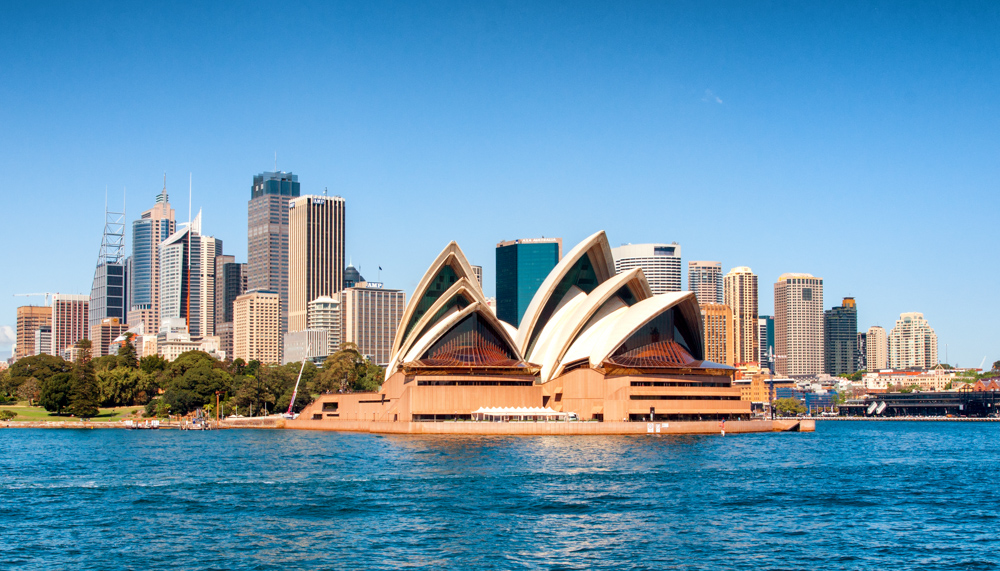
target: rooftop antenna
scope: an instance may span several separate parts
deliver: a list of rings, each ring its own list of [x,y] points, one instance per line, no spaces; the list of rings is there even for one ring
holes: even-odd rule
[[[327,189],[328,191],[327,187],[324,187],[324,196],[327,196]]]
[[[278,172],[277,167],[277,163],[276,152],[275,150],[274,157],[274,166],[275,172]]]

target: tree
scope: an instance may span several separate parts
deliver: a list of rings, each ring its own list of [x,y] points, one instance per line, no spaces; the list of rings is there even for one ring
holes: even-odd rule
[[[61,415],[63,411],[68,405],[73,382],[72,374],[66,372],[61,372],[50,377],[41,383],[42,387],[40,392],[39,403],[45,410]]]
[[[119,357],[115,355],[106,355],[92,360],[92,365],[95,372],[108,371],[118,368],[121,364]]]
[[[7,421],[11,420],[17,416],[16,412],[8,410],[0,410],[0,421]]]
[[[32,377],[21,384],[17,391],[17,395],[20,400],[28,401],[29,406],[39,399],[41,391],[41,384],[36,378]]]
[[[1000,360],[996,361],[994,361],[992,365],[992,371],[1000,371]]]
[[[33,377],[42,385],[53,376],[60,373],[67,373],[71,370],[72,365],[60,357],[44,354],[21,358],[10,367],[10,379],[6,390],[11,394],[15,394],[19,386],[24,382]]]
[[[157,374],[165,370],[170,363],[164,358],[156,354],[152,354],[143,357],[139,362],[139,368],[144,372],[151,374]]]
[[[90,418],[98,414],[99,392],[93,364],[90,358],[90,352],[91,344],[89,340],[83,339],[77,343],[78,355],[71,373],[72,382],[69,394],[69,402],[66,408],[68,413],[81,418]]]
[[[124,335],[126,339],[116,353],[119,358],[122,366],[132,369],[138,368],[138,360],[134,342],[135,335],[130,332],[126,332]]]
[[[85,338],[78,341],[75,346],[78,349],[77,356],[74,362],[77,364],[84,365],[90,364],[92,357],[92,342],[88,339]]]
[[[792,416],[805,413],[806,412],[806,408],[802,402],[794,398],[781,398],[774,401],[773,406],[780,416]]]
[[[97,372],[96,377],[99,395],[99,400],[102,406],[111,407],[126,406],[134,404],[145,404],[149,399],[148,394],[156,391],[150,386],[152,376],[137,369],[131,369],[123,366],[112,370]]]
[[[14,394],[17,391],[11,385],[11,380],[10,369],[8,368],[0,371],[0,402],[7,400],[3,397]]]

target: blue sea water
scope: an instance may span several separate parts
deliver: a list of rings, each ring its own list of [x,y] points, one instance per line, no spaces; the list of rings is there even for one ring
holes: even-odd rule
[[[994,569],[1000,566],[999,490],[1000,424],[927,422],[818,422],[816,433],[710,436],[558,437],[430,437],[287,431],[226,430],[214,432],[0,429],[0,567],[7,569],[328,569],[406,568],[511,569]]]

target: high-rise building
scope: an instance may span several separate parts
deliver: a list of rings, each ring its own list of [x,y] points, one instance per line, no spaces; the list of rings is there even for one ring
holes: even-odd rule
[[[93,358],[101,357],[110,354],[109,349],[111,345],[115,340],[129,329],[128,325],[124,323],[117,317],[104,318],[100,324],[90,326],[91,353]]]
[[[325,355],[329,356],[337,352],[340,348],[342,341],[342,333],[343,321],[341,311],[341,295],[331,296],[320,296],[309,303],[307,313],[307,330],[327,330],[327,346]]]
[[[857,311],[855,299],[851,297],[845,297],[841,305],[824,312],[824,336],[825,372],[831,375],[850,374],[856,372],[857,333]]]
[[[889,332],[888,339],[889,366],[894,369],[919,368],[930,368],[938,364],[937,353],[937,339],[936,334],[922,314],[917,312],[901,313],[894,328]]]
[[[175,212],[170,206],[164,179],[164,188],[156,198],[154,206],[145,212],[132,224],[132,254],[129,258],[127,276],[128,289],[127,298],[129,309],[126,318],[126,323],[135,326],[142,323],[146,332],[158,332],[160,325],[160,244],[176,232]]]
[[[52,329],[51,325],[42,325],[34,332],[34,340],[33,355],[48,354],[52,355]]]
[[[306,329],[308,303],[318,297],[331,296],[343,289],[344,279],[345,202],[342,197],[304,195],[294,198],[289,203],[289,242],[288,271],[289,281],[288,304],[288,331],[300,331]]]
[[[734,350],[733,312],[730,307],[722,304],[700,304],[703,325],[705,360],[713,362],[732,366],[735,362],[734,357]]]
[[[760,360],[759,337],[758,308],[758,283],[757,276],[747,266],[740,266],[730,270],[723,278],[723,302],[732,309],[734,317],[734,358],[737,363],[748,363],[753,362],[764,363]]]
[[[248,288],[278,292],[281,304],[280,334],[287,331],[289,270],[289,201],[300,195],[300,184],[297,176],[289,172],[265,172],[254,176],[248,208]]]
[[[762,369],[767,368],[773,375],[774,340],[774,320],[773,316],[761,315],[758,319],[758,338],[760,354],[759,361]]]
[[[234,305],[234,359],[242,359],[246,362],[256,360],[264,364],[280,364],[282,337],[280,330],[280,295],[276,292],[261,290],[252,290],[236,298]]]
[[[866,358],[867,370],[874,372],[889,368],[889,362],[888,337],[885,329],[880,326],[873,326],[868,329],[866,339]]]
[[[160,259],[160,319],[185,319],[189,334],[193,340],[197,341],[206,336],[214,336],[215,322],[215,258],[223,253],[221,240],[201,235],[201,212],[192,223],[177,231],[161,244]]]
[[[612,249],[616,273],[621,273],[637,267],[642,269],[653,294],[658,294],[681,291],[682,284],[681,275],[681,247],[676,242],[671,244],[628,244]]]
[[[405,305],[405,293],[400,290],[392,290],[379,287],[354,287],[343,290],[341,297],[341,313],[343,321],[343,341],[356,344],[360,353],[379,365],[384,366],[388,364],[396,331],[400,323]]]
[[[38,354],[35,348],[35,334],[42,326],[51,328],[52,308],[47,306],[22,306],[17,308],[16,317],[16,343],[13,354],[14,358],[18,359]]]
[[[858,332],[857,337],[857,348],[855,352],[855,365],[856,371],[867,371],[867,332]]]
[[[699,304],[722,304],[724,299],[724,286],[721,268],[721,262],[713,261],[689,261],[688,268],[688,279],[689,285],[688,290],[694,292]]]
[[[559,261],[562,255],[562,238],[539,238],[499,242],[496,247],[496,273],[497,317],[501,320],[513,325],[518,325],[540,285]]]
[[[51,341],[51,351],[53,355],[60,356],[68,349],[74,347],[77,342],[89,336],[88,322],[89,318],[89,295],[54,294],[52,298]]]
[[[220,348],[230,360],[233,356],[233,305],[236,298],[247,291],[247,263],[236,263],[234,256],[226,255],[218,255],[215,262],[215,334],[220,340]]]
[[[474,274],[479,284],[480,288],[482,288],[483,282],[483,270],[482,266],[472,265],[473,274]]]
[[[780,276],[774,286],[775,304],[775,368],[777,373],[783,375],[814,375],[824,372],[823,280],[809,274],[787,273]]]
[[[100,325],[106,318],[115,318],[121,323],[125,323],[129,307],[127,301],[127,280],[125,248],[125,213],[110,212],[106,205],[105,221],[100,249],[89,301],[89,327],[93,328]],[[91,353],[95,356],[101,356],[95,351]],[[93,333],[90,338],[93,342]]]

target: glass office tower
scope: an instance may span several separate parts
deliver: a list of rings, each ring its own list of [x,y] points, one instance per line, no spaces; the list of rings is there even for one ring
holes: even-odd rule
[[[503,321],[518,326],[536,291],[560,259],[562,242],[560,238],[540,238],[509,241],[498,243],[496,247],[496,279],[497,317]]]

